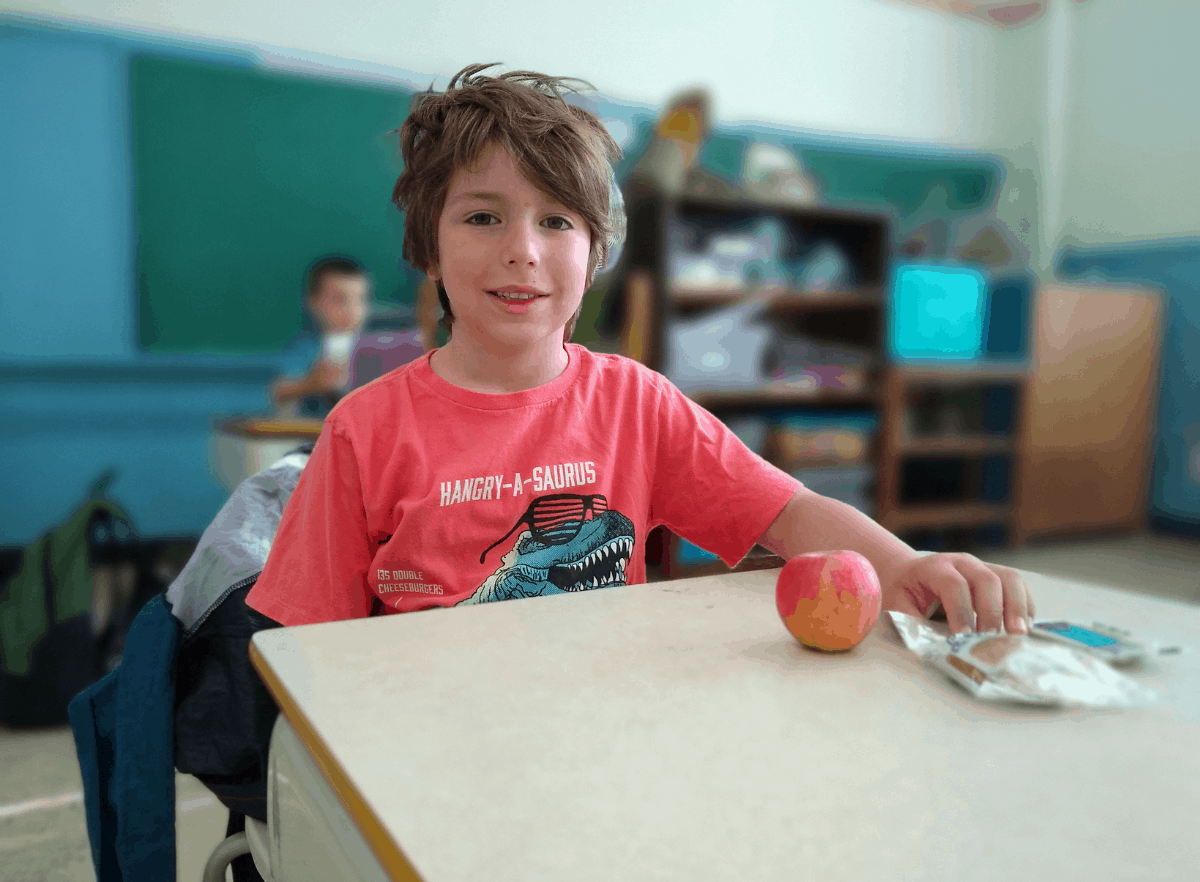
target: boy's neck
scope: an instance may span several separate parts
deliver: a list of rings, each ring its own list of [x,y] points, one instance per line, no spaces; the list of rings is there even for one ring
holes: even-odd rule
[[[453,385],[470,391],[497,394],[520,392],[539,387],[553,381],[567,369],[569,358],[565,347],[561,341],[536,354],[525,350],[506,352],[487,351],[467,344],[460,338],[453,336],[447,344],[434,352],[429,365],[436,375]]]

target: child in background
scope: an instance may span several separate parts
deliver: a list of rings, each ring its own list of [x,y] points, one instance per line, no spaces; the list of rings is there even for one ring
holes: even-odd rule
[[[305,297],[306,311],[317,327],[304,329],[290,342],[286,351],[284,375],[271,386],[271,399],[278,413],[322,419],[349,389],[351,380],[350,361],[368,313],[370,283],[364,268],[355,261],[344,258],[326,258],[315,263],[308,273]]]
[[[406,214],[404,257],[436,282],[447,345],[343,398],[326,420],[319,442],[286,508],[264,570],[245,602],[284,626],[584,590],[645,581],[645,538],[659,524],[734,564],[758,542],[785,558],[816,550],[853,549],[865,555],[880,574],[885,608],[919,615],[940,601],[953,630],[1005,628],[1023,634],[1034,611],[1030,591],[1016,572],[961,553],[921,555],[850,506],[814,493],[746,448],[724,425],[657,374],[634,361],[568,343],[584,294],[622,229],[611,163],[620,152],[596,117],[562,100],[565,81],[525,71],[490,77],[476,64],[455,75],[445,93],[420,95],[400,131],[404,165],[393,199]]]

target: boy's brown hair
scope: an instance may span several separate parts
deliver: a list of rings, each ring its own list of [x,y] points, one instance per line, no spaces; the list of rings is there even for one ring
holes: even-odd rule
[[[583,217],[591,230],[587,285],[625,231],[625,218],[612,167],[621,150],[595,115],[564,100],[563,92],[577,91],[568,84],[581,81],[517,70],[494,77],[480,74],[494,64],[475,64],[455,74],[444,93],[424,92],[414,96],[406,119],[399,131],[404,169],[395,183],[392,200],[406,214],[402,257],[413,267],[424,272],[438,260],[437,226],[453,172],[474,162],[486,147],[494,143],[509,152],[528,181]],[[438,297],[443,310],[442,325],[449,334],[454,318],[443,284],[437,281]],[[566,326],[564,339],[569,339],[579,312]]]
[[[306,300],[310,300],[318,293],[325,278],[330,275],[368,278],[368,274],[364,266],[357,261],[346,257],[335,256],[322,258],[313,263],[306,274],[305,289]]]

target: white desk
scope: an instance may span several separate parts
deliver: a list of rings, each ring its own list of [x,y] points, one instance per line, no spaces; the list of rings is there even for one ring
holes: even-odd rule
[[[210,447],[210,462],[214,475],[225,489],[231,492],[246,478],[273,464],[304,441],[316,441],[324,421],[319,419],[280,417],[246,417],[219,421],[216,425]]]
[[[842,656],[804,651],[784,630],[772,602],[776,569],[425,613],[260,632],[251,644],[255,665],[343,804],[328,809],[352,821],[393,879],[588,882],[592,880],[995,880],[1198,879],[1200,870],[1200,653],[1158,658],[1134,676],[1163,693],[1162,707],[1098,711],[983,706],[919,664],[884,620],[861,646]],[[1200,649],[1200,608],[1029,574],[1041,619],[1100,620]]]

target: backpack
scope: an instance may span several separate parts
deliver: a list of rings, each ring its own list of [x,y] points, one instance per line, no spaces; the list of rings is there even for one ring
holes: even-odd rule
[[[73,696],[96,681],[119,661],[119,649],[129,611],[125,592],[113,585],[114,564],[128,558],[134,534],[130,520],[118,505],[101,495],[112,478],[111,472],[96,482],[87,500],[63,523],[23,550],[18,570],[0,590],[0,723],[12,726],[60,725],[67,723],[67,706]],[[93,586],[99,579],[105,589],[94,595]]]

